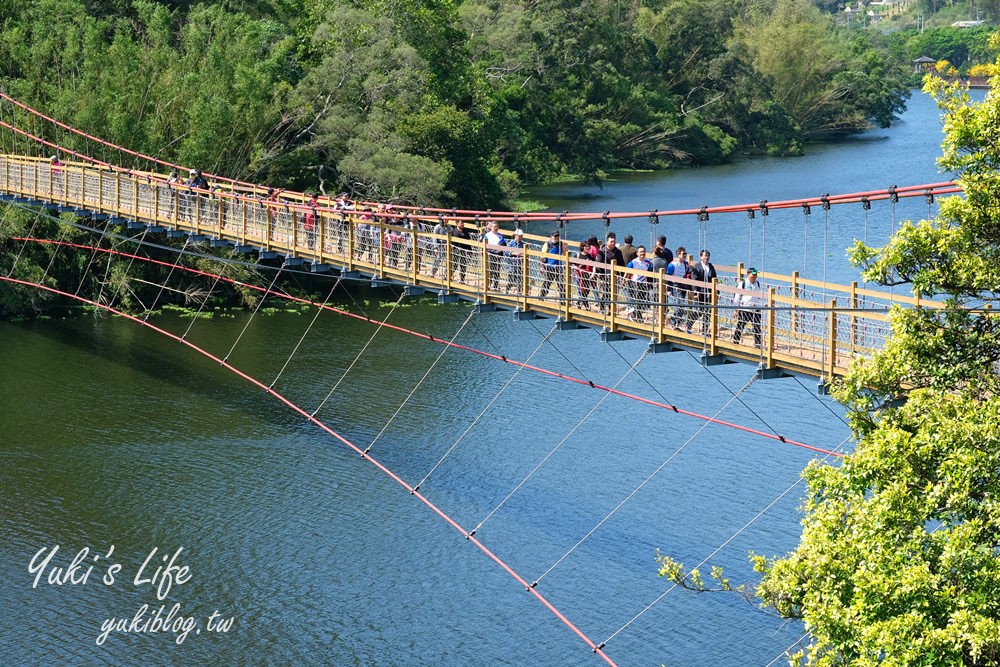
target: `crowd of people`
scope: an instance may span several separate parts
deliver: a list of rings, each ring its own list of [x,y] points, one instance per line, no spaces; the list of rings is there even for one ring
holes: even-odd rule
[[[616,232],[608,232],[602,241],[594,235],[582,241],[572,250],[557,227],[537,248],[542,254],[537,260],[537,272],[525,276],[524,231],[519,227],[506,237],[495,220],[485,223],[475,235],[461,218],[449,220],[440,215],[433,226],[426,217],[395,211],[391,204],[357,206],[345,192],[332,199],[333,216],[325,216],[325,236],[341,253],[353,230],[355,258],[409,271],[416,261],[435,278],[450,258],[449,275],[460,284],[469,280],[485,243],[485,262],[481,275],[487,290],[530,295],[536,288],[538,298],[571,299],[577,307],[607,314],[618,306],[620,314],[635,322],[648,322],[658,311],[663,283],[668,326],[678,331],[706,335],[709,325],[711,284],[718,276],[709,251],[704,249],[694,256],[683,245],[671,250],[664,235],[658,238],[651,251],[626,234],[619,245]],[[756,269],[750,267],[738,281],[731,304],[736,313],[732,341],[739,345],[747,328],[752,333],[755,347],[763,346],[761,309],[768,303]],[[187,180],[182,180],[176,169],[170,173],[166,184],[180,191],[180,217],[190,218],[202,195],[213,191],[200,170],[191,169]],[[315,248],[320,217],[318,195],[306,192],[303,211],[298,216],[307,249]],[[262,199],[272,240],[277,229],[291,225],[279,215],[288,206],[279,206],[281,191],[271,187]],[[53,172],[63,165],[52,159]],[[575,296],[565,293],[575,286]],[[624,267],[624,271],[613,270],[610,266]]]

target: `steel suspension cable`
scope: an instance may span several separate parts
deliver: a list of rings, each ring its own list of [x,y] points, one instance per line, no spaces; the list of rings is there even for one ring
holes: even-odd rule
[[[169,281],[180,262],[183,255],[183,251],[177,255],[177,259],[170,268],[166,277],[161,285],[161,288],[154,299],[152,303],[147,309],[144,319],[147,320],[157,305],[166,285]],[[185,236],[185,240],[181,250],[184,251],[190,242],[191,236]],[[273,288],[273,282],[271,286]]]
[[[546,336],[543,342],[548,342],[549,346],[558,353],[562,359],[568,363],[573,370],[581,376],[586,377],[586,373],[581,369],[552,341],[550,336]],[[530,324],[535,331],[541,335],[542,335],[534,321],[529,321]]]
[[[181,337],[182,340],[186,340],[188,335],[211,297],[219,283],[223,278],[223,272],[227,270],[228,264],[223,263],[222,267],[219,270],[219,274],[215,276],[214,280],[205,297],[201,302],[197,311],[188,324],[188,325]]]
[[[801,643],[801,642],[812,634],[806,630],[802,635],[786,648],[778,655],[768,663],[765,667],[773,667],[780,659],[787,657],[789,652],[797,645]]]
[[[546,598],[531,587],[522,576],[443,510],[409,485],[398,475],[378,460],[366,453],[357,445],[310,414],[303,408],[280,393],[215,355],[172,333],[136,317],[90,300],[37,283],[0,276],[0,281],[32,287],[68,298],[77,300],[108,311],[154,331],[180,343],[190,349],[219,364],[242,379],[261,389],[299,415],[359,455],[407,491],[453,528],[516,581],[611,667],[617,667],[615,662]]]
[[[793,376],[796,381],[799,385],[801,387],[814,397],[820,404],[844,424],[850,427],[850,423],[840,414],[833,410],[826,401],[824,401],[817,395],[815,391],[809,390],[801,381],[797,376]]]
[[[12,261],[10,269],[7,274],[7,278],[12,276],[29,241],[25,239]],[[32,216],[31,225],[27,233],[28,238],[33,236],[36,224],[41,220],[42,216],[37,213]],[[4,207],[3,217],[0,223],[6,224],[8,221],[8,217],[15,208],[12,206]]]
[[[611,394],[606,392],[594,405],[577,423],[539,462],[507,495],[504,499],[485,516],[469,534],[473,535],[521,489],[524,485],[589,418]],[[632,366],[621,378],[614,387],[619,385],[631,374],[632,370],[642,362],[651,351],[647,348]]]
[[[432,363],[428,368],[420,379],[414,386],[393,414],[385,423],[381,429],[364,451],[367,453],[376,443],[426,380],[434,369],[444,356],[452,347],[447,345],[442,347],[440,352]],[[466,319],[455,333],[449,341],[453,343],[476,314],[476,308],[472,307]]]
[[[829,451],[805,443],[737,424],[720,420],[713,420],[708,416],[673,405],[656,401],[596,383],[592,381],[560,373],[513,359],[501,354],[495,354],[433,337],[429,334],[418,332],[387,323],[388,317],[381,322],[375,322],[379,326],[420,338],[447,345],[475,354],[515,365],[519,365],[539,373],[596,389],[697,419],[713,421],[720,425],[825,454]],[[225,277],[226,282],[307,305],[314,304],[306,299],[279,292],[268,292],[266,288]],[[60,244],[87,249],[91,247],[83,245],[45,239],[11,237],[15,240],[36,242],[42,244]],[[371,317],[328,306],[324,308],[342,316],[373,322]],[[210,255],[187,253],[221,262],[247,266],[256,266],[239,260],[218,258]],[[168,263],[136,255],[117,253],[121,255],[168,267]],[[215,274],[188,267],[178,267],[185,271],[209,277],[218,277]],[[144,244],[176,252],[176,248],[143,242]]]
[[[705,422],[683,443],[655,469],[646,477],[589,531],[536,579],[533,585],[538,583],[551,572],[588,539],[643,488],[681,452],[691,443],[709,426],[710,422]],[[756,372],[733,398],[737,396],[752,385],[757,378]],[[731,404],[733,400],[732,398],[716,413],[716,417]]]
[[[415,486],[417,490],[423,485],[475,426],[505,392],[526,366],[520,365],[507,381],[488,403],[472,421],[454,442]],[[539,343],[525,361],[529,361],[544,345],[547,339],[558,329],[558,325],[554,325],[550,331]]]
[[[765,252],[766,250],[766,228],[767,216],[762,216],[761,235],[761,247],[760,272],[766,272]]]
[[[809,207],[803,206],[803,250],[802,273],[803,276],[807,276],[808,258],[808,227],[811,214]]]
[[[104,299],[104,291],[110,280],[111,270],[114,258],[114,254],[109,254],[106,259],[104,276],[100,283],[100,287],[98,292],[97,301],[101,303]],[[115,238],[111,238],[110,249],[117,250],[119,243],[124,243],[124,241]],[[107,236],[103,232],[97,243],[99,248],[100,242]],[[94,314],[96,315],[101,311],[95,310]],[[81,287],[83,282],[81,279]],[[77,293],[80,291],[78,287]],[[94,254],[96,255],[96,250]]]
[[[795,481],[767,505],[690,570],[698,569],[727,546],[799,485],[804,478],[802,473],[799,473]],[[605,640],[598,645],[603,648],[612,640],[620,634],[639,618],[651,609],[676,588],[680,585],[675,582],[668,588]],[[853,437],[849,435],[833,451],[839,450]],[[829,454],[824,460],[830,458]]]
[[[828,292],[827,282],[828,260],[828,234],[829,206],[824,204],[824,226],[823,249],[823,282],[824,286],[823,291],[823,300],[826,304]]]
[[[350,372],[358,362],[379,333],[385,328],[389,319],[403,300],[405,293],[401,293],[396,302],[369,338],[358,354],[317,407],[311,412],[312,416],[316,415],[319,411],[332,396]]]
[[[333,284],[323,301],[323,306],[317,307],[313,318],[302,334],[281,368],[269,385],[272,389],[297,353],[307,336],[314,326],[320,314],[325,311],[323,307],[329,302],[334,292],[341,282],[341,275],[337,279]]]
[[[740,396],[749,384],[741,388],[735,393],[713,372],[709,366],[700,364],[710,375],[714,379],[748,411],[763,425],[768,429],[776,436],[781,437],[779,433],[764,419],[754,410],[744,402]],[[689,356],[697,362],[698,361],[692,352],[688,351]]]
[[[108,305],[113,306],[117,297],[121,295],[121,291],[127,287],[127,283],[123,280],[118,289],[111,297]],[[133,264],[137,256],[138,255],[130,255],[128,263],[123,273],[123,277],[127,277],[130,273]],[[144,244],[146,235],[148,234],[148,227],[144,227],[138,239],[135,243],[140,246]]]
[[[58,251],[58,247],[68,232],[69,228],[64,226],[61,230],[57,239],[56,247],[52,247],[52,253],[49,259],[49,261],[43,273],[42,280],[46,279],[55,261]]]
[[[282,272],[280,267],[275,273],[270,285],[261,297],[240,333],[234,341],[229,351],[222,360],[227,362],[258,313],[267,297],[271,292],[278,279]]]

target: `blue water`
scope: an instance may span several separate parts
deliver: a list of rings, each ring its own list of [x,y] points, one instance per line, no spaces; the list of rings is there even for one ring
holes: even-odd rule
[[[125,320],[89,319],[0,325],[0,476],[0,665],[599,665],[603,661],[506,573],[415,498],[340,443],[264,393],[186,348]],[[428,476],[420,491],[467,529],[484,522],[475,536],[541,592],[595,642],[619,665],[769,665],[802,635],[801,625],[775,619],[734,594],[686,594],[656,577],[656,549],[688,564],[722,565],[732,581],[755,585],[747,553],[782,554],[799,538],[800,472],[816,453],[750,434],[458,350],[340,316],[297,311],[197,321],[188,338],[288,396],[352,441],[412,484]],[[814,379],[754,381],[752,366],[736,364],[706,369],[686,351],[646,356],[642,342],[602,343],[592,330],[551,332],[552,321],[514,322],[508,313],[471,314],[469,305],[416,302],[391,311],[396,293],[356,293],[369,313],[392,323],[648,398],[825,448],[850,447],[841,408],[816,392]],[[942,180],[934,165],[941,129],[932,103],[917,95],[901,124],[796,159],[751,161],[719,168],[637,175],[594,188],[545,189],[554,208],[636,210],[756,201]],[[720,263],[751,260],[776,271],[797,269],[803,258],[802,216],[769,216],[766,248],[748,234],[746,220],[713,215],[705,239]],[[130,623],[145,603],[147,620],[162,605],[197,623],[178,645],[175,632],[112,633],[98,646],[103,624],[124,616]],[[51,563],[64,568],[84,546],[95,569],[85,584],[34,582],[29,565],[36,552],[60,545]],[[862,211],[832,212],[828,223],[827,272],[850,277],[842,249],[865,232]],[[148,576],[166,553],[187,569],[163,600],[135,574],[155,547]],[[869,232],[875,238],[905,216],[928,213],[922,200],[906,212],[873,207]],[[660,223],[673,244],[699,241],[696,222]],[[616,230],[649,236],[647,222],[616,222]],[[234,619],[227,632],[210,632],[206,621],[217,610],[218,620]],[[156,324],[183,333],[189,321],[163,316]],[[122,565],[112,585],[101,582],[110,562]],[[659,467],[663,467],[599,527],[594,528]],[[805,254],[824,257],[811,231]],[[823,228],[815,211],[809,227]],[[572,233],[591,233],[583,222]]]

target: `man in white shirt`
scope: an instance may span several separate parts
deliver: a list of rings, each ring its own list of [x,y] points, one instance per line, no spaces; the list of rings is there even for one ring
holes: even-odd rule
[[[766,299],[763,294],[763,287],[757,282],[758,272],[754,267],[747,268],[746,277],[737,284],[737,288],[742,291],[736,293],[735,299],[736,305],[740,307],[737,311],[737,324],[733,336],[733,344],[739,344],[741,340],[743,329],[750,323],[753,332],[756,347],[762,347],[761,316],[760,308],[766,305]]]

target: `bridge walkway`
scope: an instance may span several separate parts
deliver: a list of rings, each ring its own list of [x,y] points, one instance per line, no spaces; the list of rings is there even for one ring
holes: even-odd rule
[[[749,326],[739,344],[733,342],[742,266],[716,265],[719,278],[709,285],[652,272],[640,272],[563,255],[555,266],[544,263],[554,257],[542,251],[546,238],[526,234],[524,249],[489,245],[431,231],[438,222],[449,222],[444,214],[344,211],[295,199],[267,200],[265,188],[229,184],[225,189],[199,190],[168,183],[165,175],[149,172],[121,171],[78,161],[54,166],[43,158],[0,154],[0,193],[4,199],[28,203],[200,240],[319,271],[335,268],[343,272],[407,285],[412,293],[435,290],[443,301],[460,298],[477,301],[483,309],[500,308],[512,310],[517,318],[554,317],[562,328],[592,327],[607,339],[636,338],[647,340],[659,351],[686,349],[699,351],[706,365],[738,360],[757,364],[762,377],[793,373],[814,376],[825,382],[844,373],[853,359],[881,349],[891,333],[886,308],[893,304],[911,307],[941,307],[938,303],[915,296],[805,279],[798,276],[761,272],[757,279],[766,289],[766,307],[761,307],[762,345],[757,347]],[[635,289],[637,275],[646,278],[646,287]],[[587,279],[579,280],[581,265],[591,270]],[[500,231],[511,239],[513,228]]]

